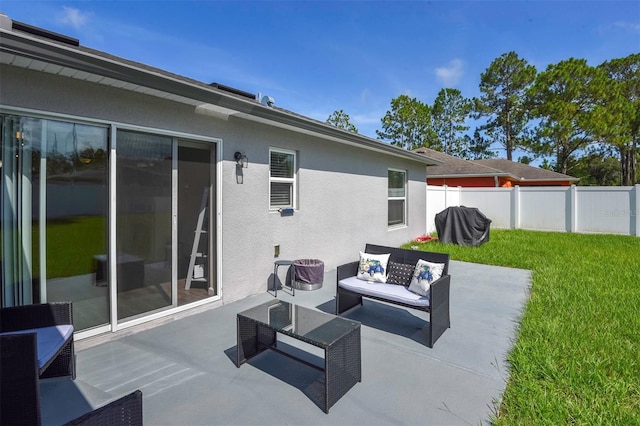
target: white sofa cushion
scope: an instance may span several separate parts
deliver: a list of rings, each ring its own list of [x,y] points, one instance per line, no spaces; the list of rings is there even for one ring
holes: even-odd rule
[[[69,339],[73,335],[74,329],[72,325],[60,325],[56,326],[53,326],[7,332],[0,333],[3,335],[10,335],[36,333],[37,348],[38,368],[42,368],[60,349]]]
[[[339,281],[338,285],[342,288],[365,295],[381,297],[393,301],[422,307],[429,306],[429,300],[428,296],[421,296],[411,292],[406,287],[395,284],[380,283],[363,281],[355,277],[349,277]]]

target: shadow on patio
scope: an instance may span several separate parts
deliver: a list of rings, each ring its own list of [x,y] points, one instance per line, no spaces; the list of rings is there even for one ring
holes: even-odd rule
[[[321,372],[270,350],[259,355],[240,368],[236,368],[236,313],[274,298],[267,292],[216,308],[182,314],[140,327],[138,331],[77,342],[77,379],[48,379],[41,382],[43,424],[59,424],[136,389],[142,390],[144,401],[144,422],[148,425],[195,425],[312,424],[333,425],[378,424],[487,424],[506,385],[508,370],[505,358],[516,335],[519,317],[528,295],[531,278],[529,271],[452,261],[450,266],[451,282],[451,326],[430,350],[425,344],[421,329],[428,323],[429,315],[366,299],[364,305],[347,313],[346,317],[362,323],[362,379],[325,414],[317,403],[323,379]],[[334,312],[335,270],[328,273],[323,288],[313,291],[296,291],[295,297],[284,291],[277,292],[280,299],[330,313]],[[312,363],[322,364],[322,352],[304,343],[278,335],[280,343]]]

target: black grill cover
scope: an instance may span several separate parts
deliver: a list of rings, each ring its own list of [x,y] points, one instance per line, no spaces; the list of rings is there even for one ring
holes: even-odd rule
[[[489,240],[490,228],[491,220],[477,209],[463,206],[457,207],[450,207],[435,215],[435,223],[438,236],[440,242],[468,246],[479,246]]]

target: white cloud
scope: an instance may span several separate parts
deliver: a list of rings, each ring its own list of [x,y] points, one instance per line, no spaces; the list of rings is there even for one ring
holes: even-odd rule
[[[456,85],[461,79],[464,73],[464,65],[462,61],[458,59],[453,59],[455,60],[450,61],[448,65],[443,67],[439,67],[435,69],[436,78],[437,78],[439,82],[448,87],[452,87]]]
[[[63,6],[63,11],[59,14],[58,19],[59,22],[66,25],[69,25],[77,29],[79,29],[85,25],[89,19],[91,15],[90,13],[84,13],[78,9],[70,7]]]
[[[361,91],[359,98],[359,103],[362,104],[366,105],[367,104],[371,101],[372,97],[373,94],[371,90],[367,88],[366,88]]]
[[[636,23],[626,22],[618,21],[620,22],[615,22],[613,25],[614,27],[634,33],[640,33],[640,24]]]
[[[382,118],[386,113],[386,111],[370,111],[370,112],[355,114],[352,118],[353,122],[357,124],[365,126],[375,124],[379,124]]]

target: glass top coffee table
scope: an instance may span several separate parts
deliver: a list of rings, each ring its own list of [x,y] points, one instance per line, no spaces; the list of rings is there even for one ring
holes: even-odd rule
[[[324,400],[319,403],[325,413],[350,389],[361,380],[361,354],[360,323],[330,314],[314,310],[276,299],[259,305],[237,314],[237,368],[252,357],[268,349],[274,350],[324,372]],[[319,367],[294,356],[277,348],[277,332],[320,348],[324,349],[324,367]]]

